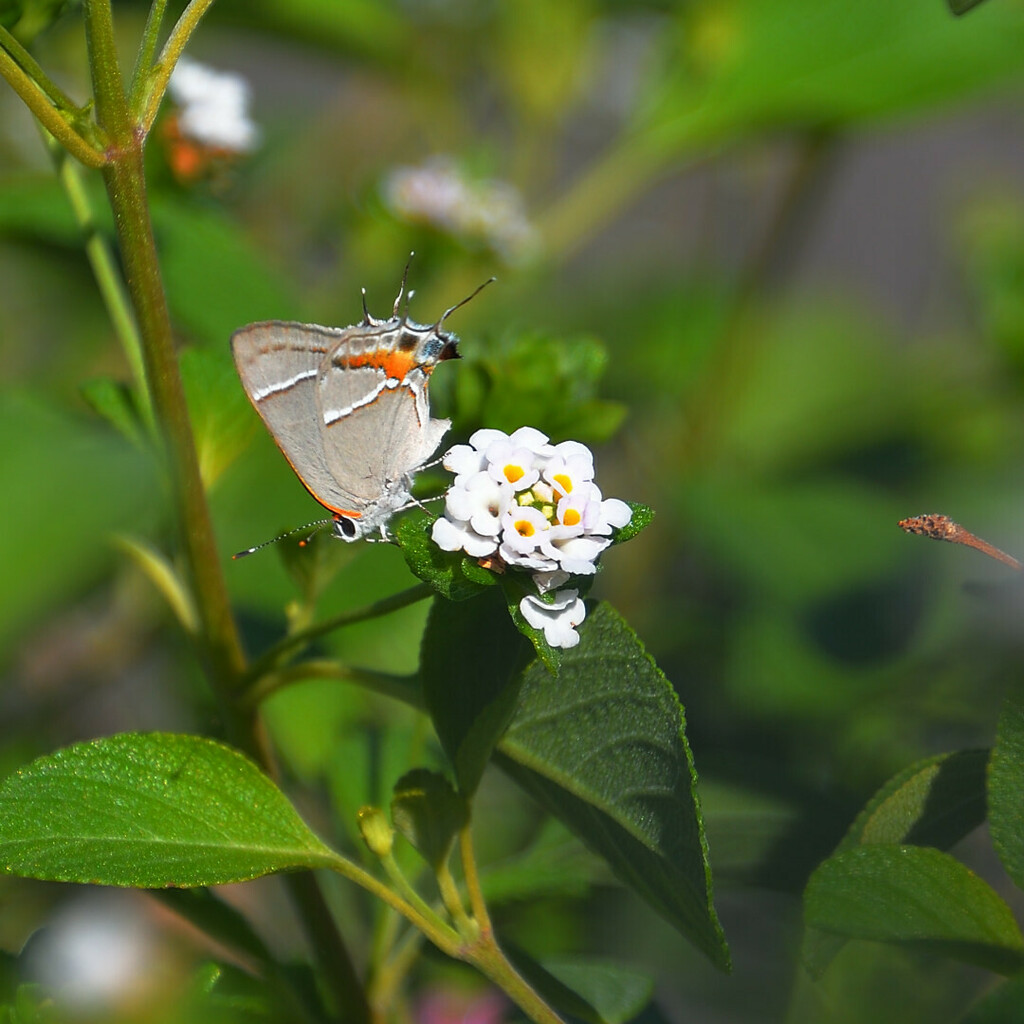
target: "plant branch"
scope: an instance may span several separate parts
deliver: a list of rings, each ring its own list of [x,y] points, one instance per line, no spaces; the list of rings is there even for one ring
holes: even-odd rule
[[[340,614],[287,636],[270,648],[252,663],[243,681],[244,684],[251,684],[273,669],[282,656],[318,637],[343,627],[385,615],[425,599],[434,593],[426,583],[421,583],[362,608]]]
[[[138,96],[132,96],[137,105],[133,106],[143,135],[148,135],[156,118],[171,75],[191,35],[214,0],[190,0],[171,32],[153,69],[153,76],[148,83],[148,88],[140,87]]]
[[[90,167],[103,167],[107,161],[107,155],[96,148],[76,131],[46,93],[5,49],[0,48],[0,76],[4,77],[45,129],[78,160]]]
[[[58,177],[66,193],[76,221],[82,232],[84,248],[106,308],[132,374],[136,406],[151,437],[155,431],[152,403],[146,377],[141,341],[132,311],[129,297],[112,251],[97,224],[80,167],[69,159],[66,151],[49,136],[47,145],[55,164]]]
[[[153,0],[144,29],[136,59],[129,94],[129,106],[133,111],[137,111],[141,102],[141,95],[150,72],[168,0]]]
[[[400,675],[346,666],[337,661],[329,659],[311,659],[276,670],[271,670],[264,675],[239,698],[240,705],[247,710],[254,710],[272,695],[292,684],[315,678],[322,679],[332,679],[359,685],[370,691],[401,701],[421,711],[422,703],[417,674]]]
[[[45,72],[27,49],[19,42],[15,36],[2,25],[0,25],[0,48],[5,49],[18,64],[59,109],[77,115],[84,112]]]

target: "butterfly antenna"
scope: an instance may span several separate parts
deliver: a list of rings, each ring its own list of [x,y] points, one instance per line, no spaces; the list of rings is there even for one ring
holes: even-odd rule
[[[332,523],[334,519],[324,519],[291,529],[269,540],[232,555],[232,559],[236,560],[252,554],[295,534],[313,528],[312,533],[299,544],[304,547],[308,540],[325,526]]]
[[[393,310],[393,316],[398,317],[400,305],[405,291],[409,269],[413,258],[415,254],[414,250],[410,255],[404,270],[399,292],[395,300]]]
[[[434,326],[434,331],[439,331],[445,320],[450,314],[466,304],[474,298],[487,286],[497,280],[496,277],[492,276],[475,289],[471,294],[445,311]]]

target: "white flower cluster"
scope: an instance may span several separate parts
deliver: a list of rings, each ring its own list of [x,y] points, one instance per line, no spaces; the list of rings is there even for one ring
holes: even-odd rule
[[[456,235],[478,238],[507,260],[514,261],[528,249],[534,240],[535,232],[527,218],[522,198],[516,189],[506,182],[492,181],[471,182],[453,162],[446,158],[435,158],[417,167],[398,167],[389,174],[382,186],[383,199],[395,213],[409,220],[420,221]]]
[[[573,440],[551,445],[547,436],[534,428],[522,427],[509,436],[500,430],[482,429],[473,434],[468,445],[457,445],[448,451],[441,462],[457,476],[446,494],[445,514],[433,523],[432,540],[445,551],[462,551],[474,558],[496,558],[502,565],[530,570],[540,596],[557,589],[573,575],[594,574],[598,555],[610,545],[612,529],[628,525],[632,512],[626,503],[617,499],[604,499],[594,481],[593,455],[586,446]],[[583,619],[586,611],[576,589],[565,589],[547,597],[528,595],[520,602],[520,610],[529,624],[542,631],[552,647],[574,647],[580,640],[575,628]]]
[[[219,71],[187,58],[181,58],[173,70],[168,86],[171,97],[179,109],[178,126],[182,136],[208,147],[240,153],[251,151],[259,142],[259,128],[248,116],[249,86],[245,78],[235,73]]]

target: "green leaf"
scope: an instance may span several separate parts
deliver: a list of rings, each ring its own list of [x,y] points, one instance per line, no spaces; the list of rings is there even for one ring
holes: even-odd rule
[[[983,0],[947,0],[951,11],[957,16],[961,16],[980,4]]]
[[[110,568],[115,559],[107,540],[112,531],[137,525],[140,516],[153,513],[160,496],[154,461],[90,418],[76,417],[33,395],[8,391],[0,393],[0,479],[11,482],[4,492],[2,528],[0,532],[0,564],[3,568],[3,585],[0,589],[0,653],[9,653],[8,644],[25,642],[27,630],[35,619],[53,607],[66,605],[71,596]],[[68,507],[69,495],[73,495],[74,530],[47,530],[45,559],[32,539],[38,536],[41,514]]]
[[[969,1011],[961,1020],[961,1024],[1021,1024],[1024,1004],[1024,976],[1018,975],[1007,980],[990,991],[977,1003]]]
[[[425,701],[443,748],[453,766],[460,793],[467,798],[474,792],[496,742],[504,730],[514,710],[519,688],[520,672],[528,656],[529,647],[510,620],[499,592],[488,590],[472,601],[458,604],[436,597],[431,609],[421,646],[421,676]]]
[[[199,619],[191,593],[177,571],[167,558],[145,541],[121,535],[114,539],[115,544],[128,555],[136,565],[162,595],[174,613],[183,629],[190,635],[197,635],[199,628]]]
[[[555,819],[547,817],[538,835],[526,850],[511,859],[486,865],[481,871],[481,883],[488,904],[492,906],[507,902],[518,901],[552,895],[582,897],[598,882],[607,882],[608,871],[603,861],[593,855]]]
[[[836,853],[866,844],[908,844],[948,849],[985,821],[986,812],[985,784],[988,751],[978,750],[935,756],[913,764],[886,782],[864,807],[837,848]],[[809,926],[805,929],[801,958],[812,976],[819,977],[843,947],[845,939]]]
[[[535,596],[535,591],[529,582],[529,578],[518,572],[505,577],[502,582],[502,589],[505,596],[508,612],[512,621],[521,634],[528,639],[533,646],[537,656],[550,672],[555,673],[560,663],[561,653],[559,649],[554,648],[547,642],[543,630],[535,628],[526,619],[520,609],[520,603],[525,596],[531,595]]]
[[[1018,886],[1024,889],[1024,688],[1018,686],[1007,696],[999,719],[996,742],[992,753],[989,777],[989,809],[990,827],[994,845],[1005,870]]]
[[[631,520],[622,528],[614,531],[612,538],[612,546],[619,544],[632,539],[649,526],[655,517],[655,511],[648,506],[638,502],[626,501],[632,510]]]
[[[545,969],[559,981],[581,996],[597,1010],[601,1020],[609,1024],[624,1024],[637,1016],[650,1000],[653,992],[652,977],[611,962],[593,959],[557,959],[547,958],[542,962]]]
[[[722,969],[729,969],[728,949],[713,907],[710,868],[696,790],[696,775],[686,738],[684,713],[674,690],[626,623],[607,604],[599,604],[582,624],[580,646],[563,652],[560,669],[554,677],[537,661],[524,672],[519,706],[499,746],[500,762],[508,773],[608,863],[619,879],[630,886]]]
[[[207,349],[188,347],[180,354],[179,364],[193,428],[202,479],[207,489],[211,488],[224,472],[246,447],[258,428],[258,420],[245,395],[226,346]]]
[[[828,858],[812,875],[805,892],[805,921],[812,927],[851,938],[908,944],[1001,973],[1011,973],[1024,966],[1024,940],[1008,906],[987,884],[950,855],[931,848],[870,843]]]
[[[818,0],[809,10],[804,0],[735,0],[728,4],[685,5],[678,33],[680,51],[666,55],[667,81],[659,81],[644,130],[651,134],[637,146],[650,145],[662,154],[783,125],[832,126],[899,114],[953,99],[960,100],[982,88],[1020,75],[1024,22],[1019,8],[1009,3],[993,4],[966,22],[955,22],[937,0],[864,0],[852,5],[846,0]]]
[[[136,447],[143,448],[145,444],[144,432],[131,396],[130,389],[123,383],[104,377],[85,382],[81,388],[82,396],[94,411],[108,422]]]
[[[440,774],[421,768],[408,771],[395,785],[391,808],[392,820],[395,827],[436,871],[447,862],[455,836],[469,820],[469,809],[466,802]]]
[[[253,762],[229,747],[202,737],[161,733],[128,733],[74,745],[38,759],[8,778],[0,788],[0,863],[5,873],[50,880],[148,888],[224,884],[288,869],[326,867],[337,858],[306,826],[284,796]]]
[[[466,355],[452,385],[456,390],[457,426],[482,423],[510,433],[526,423],[544,431],[556,442],[572,438],[589,444],[606,440],[616,432],[625,417],[625,406],[597,398],[598,385],[608,366],[608,353],[605,344],[593,337],[559,337],[543,332],[529,332],[494,340],[483,355]]]
[[[498,575],[480,566],[476,561],[460,553],[443,551],[431,540],[430,529],[435,517],[423,512],[414,511],[402,516],[394,530],[394,536],[400,547],[410,569],[416,576],[431,586],[444,597],[452,601],[463,601],[476,596],[500,581]]]
[[[869,843],[903,843],[947,849],[984,822],[986,814],[985,781],[989,751],[975,750],[935,756],[915,763],[894,776],[867,803],[840,844],[838,851]]]

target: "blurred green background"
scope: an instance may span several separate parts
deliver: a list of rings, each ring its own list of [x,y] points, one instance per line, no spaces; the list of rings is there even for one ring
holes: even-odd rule
[[[452,318],[465,358],[434,375],[434,406],[455,420],[453,441],[482,425],[511,429],[526,423],[595,445],[603,492],[651,504],[659,516],[639,540],[610,552],[594,591],[621,609],[680,692],[702,786],[719,910],[733,949],[734,976],[722,977],[647,910],[587,867],[573,870],[588,888],[501,906],[498,925],[535,953],[593,952],[655,974],[656,1021],[954,1021],[990,980],[979,971],[852,943],[819,983],[799,971],[800,887],[871,792],[892,773],[924,754],[990,744],[1000,694],[1019,669],[1023,594],[1006,568],[970,552],[905,536],[894,525],[904,515],[942,511],[1014,554],[1024,553],[1024,2],[990,0],[958,20],[940,0],[692,0],[678,3],[602,0],[218,0],[192,42],[189,56],[248,77],[261,146],[196,182],[176,181],[159,128],[148,149],[154,219],[226,576],[252,650],[279,635],[301,589],[274,550],[232,565],[228,555],[319,514],[248,407],[230,362],[226,339],[238,325],[270,317],[343,325],[359,320],[361,285],[375,314],[388,312],[410,249],[413,318],[429,322],[492,273],[500,280]],[[177,628],[111,537],[123,533],[162,545],[170,534],[165,494],[149,459],[94,412],[96,381],[128,377],[65,197],[31,119],[8,88],[0,89],[0,660],[0,765],[6,770],[70,740],[129,729],[216,730],[216,714]],[[423,730],[405,711],[332,683],[308,682],[272,700],[266,718],[292,777],[323,800],[304,809],[328,832],[327,809],[383,800]],[[317,554],[337,573],[319,596],[318,615],[358,606],[410,583],[397,550],[338,545]],[[389,671],[413,671],[424,608],[417,607],[324,641],[343,660]],[[35,926],[67,915],[82,891],[4,880],[0,948],[17,951]],[[524,800],[495,776],[478,813],[483,846],[497,858],[529,841],[537,824]],[[77,100],[88,96],[81,21],[74,9],[34,42],[38,59]],[[290,953],[299,947],[273,881],[235,894]],[[126,904],[170,963],[191,964],[195,950],[141,899]],[[1024,912],[979,836],[955,851]],[[133,53],[147,5],[114,4],[126,59]],[[371,740],[391,769],[360,775]],[[102,190],[86,175],[102,223]]]

